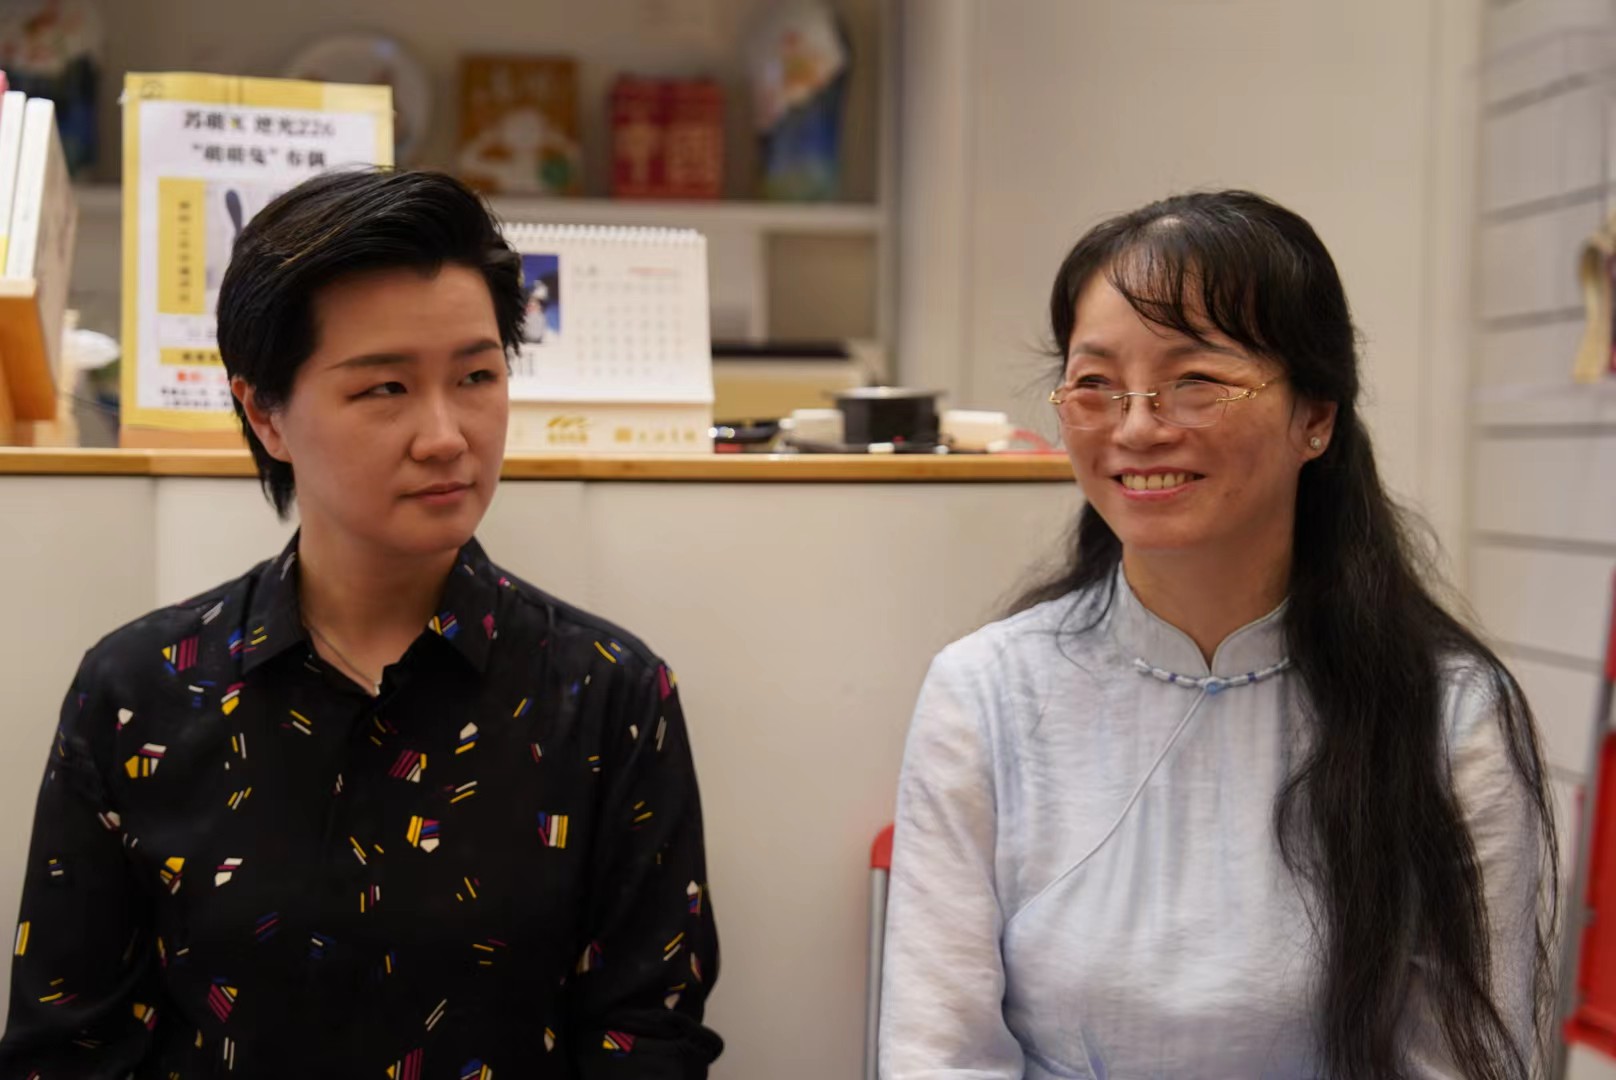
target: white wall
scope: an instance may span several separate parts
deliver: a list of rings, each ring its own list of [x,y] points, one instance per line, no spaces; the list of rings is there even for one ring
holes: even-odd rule
[[[1607,0],[1518,0],[1488,13],[1488,56],[1479,76],[1483,101],[1476,304],[1477,349],[1473,366],[1470,541],[1471,593],[1482,619],[1517,666],[1539,711],[1549,756],[1566,797],[1583,776],[1597,671],[1609,614],[1610,578],[1616,559],[1616,380],[1582,387],[1570,382],[1571,356],[1582,333],[1583,309],[1576,273],[1579,246],[1612,208],[1616,169],[1609,124],[1616,115],[1616,7]]]
[[[151,609],[156,601],[152,569],[156,563],[155,511],[148,481],[94,477],[66,486],[57,478],[16,477],[0,479],[0,594],[20,617],[0,621],[0,726],[7,750],[0,758],[0,814],[19,827],[0,831],[0,927],[11,925],[19,898],[30,833],[21,823],[31,821],[45,761],[43,756],[74,670],[85,651],[107,632]],[[9,953],[5,956],[6,977],[0,980],[0,1003],[9,999]]]
[[[990,618],[1026,570],[1051,551],[1078,504],[1070,482],[949,484],[781,484],[506,482],[480,534],[492,558],[536,584],[628,627],[662,654],[679,674],[702,785],[711,878],[723,951],[723,970],[708,1017],[729,1043],[714,1080],[852,1080],[862,1062],[870,841],[891,816],[902,745],[918,685],[936,649]],[[0,622],[0,683],[7,687],[2,721],[8,753],[0,757],[0,817],[15,824],[0,837],[0,926],[15,910],[35,797],[62,695],[81,655],[101,634],[157,605],[193,595],[279,550],[289,530],[274,521],[253,481],[0,477],[0,589],[11,617]],[[9,983],[0,958],[0,1016]]]
[[[944,388],[969,407],[1016,408],[1026,420],[1049,421],[1031,385],[1047,386],[1049,366],[1036,352],[1045,335],[1048,290],[1060,260],[1081,232],[1102,218],[1186,188],[1240,186],[1267,193],[1310,219],[1337,258],[1364,338],[1370,416],[1385,471],[1396,489],[1419,502],[1452,552],[1462,535],[1463,417],[1454,405],[1465,369],[1474,76],[1481,0],[1083,0],[913,0],[904,7],[901,193],[900,370],[905,381]]]
[[[1571,384],[1571,359],[1582,332],[1583,310],[1576,274],[1578,248],[1611,209],[1616,170],[1609,124],[1616,115],[1616,6],[1608,0],[1515,0],[1489,6],[1485,21],[1485,56],[1477,77],[1481,104],[1471,417],[1469,545],[1469,591],[1477,612],[1526,689],[1541,726],[1560,815],[1566,877],[1572,872],[1578,793],[1587,776],[1590,729],[1616,566],[1616,378],[1594,387]],[[1616,1077],[1616,1063],[1578,1048],[1569,1073],[1574,1078]]]

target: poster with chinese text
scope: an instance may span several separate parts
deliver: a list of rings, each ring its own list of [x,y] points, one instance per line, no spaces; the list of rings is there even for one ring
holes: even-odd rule
[[[219,290],[237,236],[254,215],[279,194],[317,173],[339,168],[393,163],[391,88],[196,74],[130,74],[125,83],[122,324],[122,426],[175,432],[228,432],[236,429],[228,382],[216,345],[215,309]]]

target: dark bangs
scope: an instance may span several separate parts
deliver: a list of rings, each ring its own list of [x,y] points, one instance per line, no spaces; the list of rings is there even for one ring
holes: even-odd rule
[[[1345,403],[1356,399],[1355,342],[1339,276],[1326,248],[1305,220],[1249,192],[1228,192],[1214,202],[1191,195],[1168,198],[1107,222],[1090,232],[1068,256],[1057,275],[1050,302],[1053,353],[1063,364],[1075,324],[1077,298],[1096,273],[1102,273],[1143,319],[1205,345],[1215,333],[1247,351],[1283,364],[1297,391],[1311,397]]]

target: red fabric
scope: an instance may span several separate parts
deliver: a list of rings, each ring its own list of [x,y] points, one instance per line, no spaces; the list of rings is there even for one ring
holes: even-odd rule
[[[1612,611],[1607,635],[1608,641],[1608,651],[1605,669],[1605,678],[1612,682],[1616,682],[1616,576],[1613,576],[1612,599]]]
[[[1616,847],[1616,757],[1616,738],[1607,734],[1600,753],[1597,807],[1589,821],[1586,804],[1583,808],[1583,825],[1595,831],[1586,887],[1586,901],[1590,915],[1580,945],[1578,984],[1581,1001],[1573,1017],[1566,1023],[1566,1039],[1582,1043],[1616,1055],[1616,925]]]

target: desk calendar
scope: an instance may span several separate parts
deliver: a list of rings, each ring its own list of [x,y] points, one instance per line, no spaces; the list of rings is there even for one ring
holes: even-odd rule
[[[713,394],[705,237],[690,229],[508,225],[504,233],[521,256],[526,304],[522,347],[512,361],[510,449],[636,452],[710,452]]]

